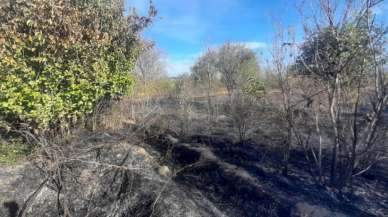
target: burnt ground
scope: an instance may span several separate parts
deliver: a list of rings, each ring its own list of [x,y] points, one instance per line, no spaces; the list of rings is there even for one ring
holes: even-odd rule
[[[243,143],[235,143],[230,140],[216,136],[208,136],[198,135],[182,140],[180,144],[175,144],[171,151],[171,166],[178,164],[182,167],[204,161],[204,163],[198,165],[179,174],[174,178],[176,182],[192,188],[200,189],[210,200],[219,205],[219,209],[226,210],[239,216],[289,216],[293,214],[297,205],[304,203],[331,211],[331,216],[388,216],[388,210],[388,188],[387,177],[378,169],[373,170],[368,174],[353,180],[353,187],[339,191],[318,185],[311,178],[303,169],[307,167],[302,151],[294,150],[292,154],[294,160],[291,163],[291,172],[287,178],[279,173],[279,165],[280,159],[279,152],[272,151],[264,144],[258,144],[252,141],[247,141]],[[205,150],[214,154],[217,160],[205,160],[198,150]],[[233,166],[234,172],[227,172],[222,167],[223,162]],[[162,136],[161,140],[153,145],[167,144],[169,140]],[[370,174],[376,174],[372,178]],[[169,145],[162,146],[169,147]]]
[[[168,162],[173,168],[177,163],[182,167],[203,161],[203,157],[196,150],[204,149],[213,154],[218,159],[215,161],[230,164],[246,176],[249,175],[252,179],[244,180],[239,176],[234,176],[219,169],[220,165],[212,161],[183,172],[177,175],[175,181],[201,190],[215,203],[221,204],[220,209],[230,209],[234,207],[239,216],[269,216],[272,209],[279,216],[289,216],[295,213],[295,208],[302,204],[310,208],[318,210],[322,208],[331,211],[327,216],[334,216],[334,213],[345,216],[388,216],[388,162],[383,162],[373,167],[366,173],[353,179],[350,184],[340,190],[319,184],[315,182],[310,172],[310,166],[303,151],[294,147],[291,153],[290,166],[290,174],[286,177],[281,174],[281,148],[282,144],[281,137],[272,123],[263,117],[253,120],[250,126],[253,129],[249,139],[243,142],[239,142],[235,135],[236,131],[227,119],[221,118],[211,125],[200,115],[206,112],[205,102],[194,102],[192,112],[191,133],[181,135],[177,129],[167,133],[181,139],[179,144],[189,144],[182,146],[173,146],[169,145],[161,146],[169,150],[157,149],[162,153],[170,153],[170,160],[174,163]],[[171,102],[166,104],[171,110],[165,109],[165,119],[181,120],[178,110]],[[154,148],[166,143],[165,132],[160,140],[152,139],[148,141]],[[329,159],[323,159],[323,165],[329,166]],[[174,124],[170,124],[170,129],[174,129]],[[256,205],[262,204],[263,208]],[[175,128],[179,128],[179,123]],[[326,168],[326,173],[330,168]]]
[[[301,152],[294,150],[292,154],[291,172],[287,178],[279,173],[279,154],[275,151],[271,152],[267,145],[248,141],[241,143],[236,143],[231,140],[216,136],[208,136],[198,135],[180,139],[165,133],[154,136],[139,146],[133,144],[128,146],[132,151],[127,163],[132,166],[136,162],[142,162],[136,164],[144,164],[143,171],[139,173],[120,174],[117,179],[113,178],[114,172],[104,172],[105,176],[100,179],[94,179],[104,170],[87,166],[78,165],[82,170],[72,172],[81,174],[88,173],[90,177],[84,180],[84,184],[91,185],[98,183],[103,186],[109,186],[108,191],[101,191],[99,195],[94,198],[97,207],[101,207],[96,216],[107,216],[108,211],[112,211],[112,205],[123,207],[112,217],[126,212],[128,216],[151,216],[149,210],[166,181],[153,171],[161,165],[166,165],[176,173],[162,197],[164,203],[160,207],[170,207],[170,212],[161,212],[158,216],[228,216],[232,217],[275,216],[303,216],[297,215],[297,211],[310,213],[314,210],[320,209],[319,213],[328,213],[323,215],[313,214],[309,216],[388,216],[388,210],[388,187],[385,174],[378,168],[354,180],[351,188],[346,188],[341,192],[315,184],[310,175],[303,170],[306,165]],[[0,169],[0,173],[2,180],[2,196],[3,208],[0,216],[16,216],[14,211],[21,208],[23,201],[36,187],[40,181],[38,171],[30,166],[24,165],[10,169]],[[30,216],[52,216],[48,210],[57,210],[45,207],[46,202],[53,200],[52,192],[47,188],[38,200],[35,210]],[[125,151],[121,150],[120,145],[113,149],[109,148],[101,151],[101,162],[109,162],[117,164],[123,157]],[[139,147],[144,148],[153,160],[152,162],[139,160],[136,154]],[[76,195],[86,188],[79,186],[72,186],[76,202]],[[80,205],[76,216],[82,216],[82,200],[78,200]],[[176,208],[170,204],[188,210],[177,215]],[[188,214],[190,210],[202,210],[195,214]],[[131,205],[123,202],[123,198],[134,203]],[[94,145],[107,142],[98,140]],[[116,139],[111,143],[120,143]],[[4,214],[10,211],[13,215]],[[43,215],[33,215],[37,212]],[[10,183],[4,183],[6,179]]]
[[[290,174],[286,177],[279,172],[281,163],[280,147],[275,133],[272,137],[260,130],[252,138],[242,142],[237,142],[230,124],[222,118],[211,129],[200,114],[191,119],[190,132],[183,134],[180,130],[182,117],[177,108],[169,103],[164,104],[170,108],[163,110],[153,122],[139,128],[135,125],[127,126],[123,129],[112,132],[84,132],[74,138],[74,150],[94,150],[89,152],[71,153],[73,157],[81,160],[114,165],[121,164],[129,168],[140,167],[141,171],[117,171],[90,164],[73,163],[68,167],[73,169],[67,174],[78,177],[75,182],[68,178],[68,200],[74,216],[88,216],[134,217],[165,216],[178,217],[209,216],[222,217],[291,216],[315,216],[319,217],[344,216],[388,216],[388,179],[387,164],[379,164],[363,175],[354,179],[352,184],[340,191],[335,189],[316,184],[308,170],[308,164],[302,151],[294,148],[291,154]],[[37,170],[27,163],[14,168],[0,167],[0,216],[15,216],[29,194],[35,190],[42,178]],[[61,213],[56,204],[56,192],[48,184],[40,193],[26,216],[56,216]],[[164,164],[172,171],[169,175],[158,172]],[[198,103],[198,110],[205,109],[203,104]],[[94,147],[103,147],[95,151]]]

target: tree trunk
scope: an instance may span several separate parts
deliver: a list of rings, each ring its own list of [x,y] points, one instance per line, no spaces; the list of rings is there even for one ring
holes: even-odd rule
[[[282,174],[286,176],[288,175],[289,165],[290,151],[292,142],[293,132],[293,116],[292,111],[290,107],[289,89],[287,88],[283,88],[283,104],[286,115],[287,127],[287,138],[286,138],[283,156],[283,167]]]
[[[209,120],[213,117],[213,109],[211,97],[211,93],[212,87],[211,82],[210,78],[211,79],[209,75],[208,77],[208,89],[207,93],[208,103],[208,111],[210,119]]]
[[[340,143],[339,137],[338,126],[338,105],[339,81],[339,77],[337,76],[335,81],[335,85],[328,90],[330,90],[329,94],[330,110],[330,116],[332,124],[333,134],[334,132],[334,138],[332,150],[331,164],[330,177],[330,181],[332,185],[335,185],[336,181],[338,158],[338,151]]]
[[[285,145],[284,149],[283,158],[283,168],[282,173],[284,176],[288,176],[289,166],[289,161],[291,145],[292,135],[292,128],[290,127],[289,126],[287,138],[284,145]]]

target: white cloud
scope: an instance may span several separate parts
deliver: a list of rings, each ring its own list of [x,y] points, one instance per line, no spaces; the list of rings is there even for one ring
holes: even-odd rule
[[[192,65],[194,61],[188,60],[174,61],[176,60],[170,60],[169,63],[169,71],[168,75],[173,77],[178,75],[186,73],[190,73],[190,68]]]
[[[242,42],[242,44],[246,46],[248,48],[254,50],[266,48],[269,46],[266,43],[262,42],[257,42],[253,41],[251,42]]]
[[[167,63],[168,61],[168,69],[169,73],[167,73],[171,76],[176,76],[185,73],[190,73],[190,69],[196,60],[202,53],[194,53],[192,54],[177,56],[169,57]]]

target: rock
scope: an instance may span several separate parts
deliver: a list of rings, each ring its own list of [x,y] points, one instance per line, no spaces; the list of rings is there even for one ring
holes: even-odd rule
[[[199,190],[193,189],[181,188],[172,180],[166,183],[166,177],[172,177],[172,170],[166,165],[157,166],[157,162],[150,162],[148,159],[153,157],[143,148],[135,145],[126,145],[121,144],[109,149],[104,150],[99,161],[108,164],[114,164],[117,160],[117,155],[127,152],[127,159],[122,166],[128,168],[128,170],[116,170],[94,164],[84,164],[80,161],[73,164],[72,173],[64,173],[64,178],[66,189],[60,196],[61,205],[63,201],[67,201],[67,205],[73,217],[90,216],[125,217],[143,216],[166,217],[176,216],[179,217],[202,217],[207,216],[222,217],[229,217],[223,211],[219,210],[215,204],[200,194]],[[58,212],[64,212],[57,209],[57,192],[50,186],[44,186],[28,210],[27,216],[40,216],[45,217],[58,216]],[[80,154],[87,161],[93,162],[96,160],[92,156]],[[8,209],[0,209],[0,217],[7,216]],[[70,177],[77,177],[77,182],[74,182]],[[10,204],[9,207],[14,206],[14,204]]]
[[[145,159],[143,160],[150,161],[152,160],[152,157],[144,148],[140,147],[136,147],[138,148],[135,148],[134,153],[143,157]]]
[[[158,169],[159,176],[160,175],[166,177],[168,177],[172,175],[172,173],[170,169],[168,168],[170,167],[164,166],[160,166]]]
[[[174,144],[173,145],[178,143],[180,141],[178,139],[170,135],[167,135],[166,138],[170,143],[170,144]]]

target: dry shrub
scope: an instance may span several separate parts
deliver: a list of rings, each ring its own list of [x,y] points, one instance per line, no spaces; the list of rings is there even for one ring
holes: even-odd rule
[[[138,100],[127,98],[120,101],[113,101],[109,103],[109,106],[96,114],[98,121],[98,128],[115,132],[123,129],[130,128],[136,125],[141,126],[145,125],[150,125],[154,122],[156,114],[160,113],[160,109],[159,100]]]
[[[255,108],[256,102],[256,100],[251,97],[246,95],[246,94],[239,92],[234,94],[230,103],[230,113],[229,115],[233,124],[233,125],[237,132],[239,141],[241,142],[247,139],[248,130],[253,128],[252,127],[252,126],[255,121],[257,112]]]
[[[135,123],[135,121],[132,115],[131,107],[130,106],[130,102],[125,100],[126,101],[118,101],[110,103],[110,105],[105,114],[101,115],[100,120],[99,126],[103,128],[108,130],[115,131],[122,129],[123,129],[126,124],[131,124]]]

